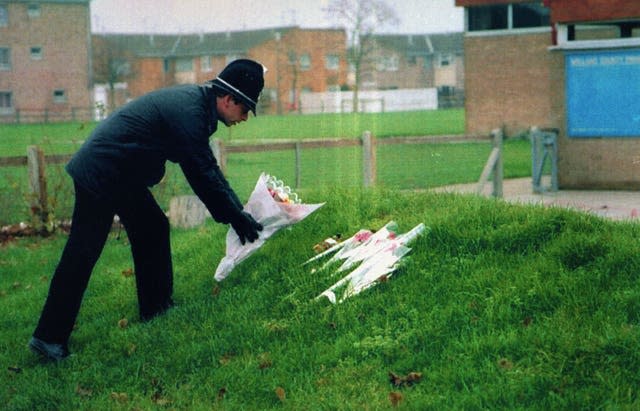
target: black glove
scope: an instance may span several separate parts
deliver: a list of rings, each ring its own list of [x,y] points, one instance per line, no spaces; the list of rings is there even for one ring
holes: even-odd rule
[[[231,223],[232,227],[238,236],[242,245],[244,245],[247,240],[251,242],[255,241],[258,237],[258,231],[262,231],[263,226],[254,219],[249,213],[242,211],[235,217]]]

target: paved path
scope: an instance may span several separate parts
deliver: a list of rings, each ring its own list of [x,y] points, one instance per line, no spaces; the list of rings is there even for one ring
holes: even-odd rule
[[[505,201],[516,203],[533,203],[548,206],[566,207],[590,213],[615,220],[640,221],[640,191],[560,190],[556,192],[547,192],[539,194],[533,193],[532,186],[532,179],[530,178],[509,179],[503,181],[503,197]],[[478,184],[460,184],[434,189],[434,191],[442,192],[475,193]],[[492,186],[490,181],[483,187],[482,196],[491,196]]]

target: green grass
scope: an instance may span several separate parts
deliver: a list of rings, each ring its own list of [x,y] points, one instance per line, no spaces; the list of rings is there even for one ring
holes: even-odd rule
[[[461,109],[432,111],[376,114],[334,114],[295,116],[259,116],[230,130],[223,127],[214,135],[227,141],[246,141],[305,138],[359,137],[367,128],[380,138],[407,135],[445,135],[464,133],[464,113]],[[377,184],[384,187],[403,189],[425,189],[442,185],[477,181],[490,152],[489,143],[458,143],[454,144],[382,145],[378,147],[378,165]],[[313,187],[338,185],[358,188],[362,181],[361,152],[359,148],[336,149],[311,149],[302,151],[300,185],[298,189],[303,191]],[[0,126],[0,151],[6,155],[24,155],[27,146],[33,144],[41,145],[46,153],[73,153],[95,125],[68,123],[64,124]],[[295,184],[295,153],[291,150],[243,154],[231,154],[228,159],[227,176],[241,198],[246,198],[252,189],[259,174],[264,171],[277,176],[290,184]],[[29,220],[28,178],[25,167],[2,167],[0,171],[0,187],[10,187],[0,198],[0,225]],[[59,218],[67,218],[71,215],[73,197],[71,183],[61,165],[51,165],[46,168],[52,207]],[[505,178],[530,176],[530,142],[522,140],[507,140],[504,147]],[[153,190],[163,207],[167,207],[171,196],[192,193],[178,167],[168,163],[166,179]]]
[[[460,109],[384,113],[296,115],[283,115],[257,116],[244,123],[227,129],[221,123],[214,137],[229,141],[245,141],[322,138],[358,138],[366,131],[371,131],[376,137],[464,134],[464,111]],[[95,127],[96,123],[49,123],[38,124],[0,125],[0,153],[4,156],[19,156],[26,155],[26,148],[30,145],[41,145],[48,154],[73,153]]]
[[[110,238],[89,285],[69,348],[76,354],[59,364],[43,364],[25,348],[47,293],[48,282],[64,245],[64,235],[43,239],[23,239],[0,247],[0,319],[3,332],[0,348],[0,401],[7,410],[77,409],[285,410],[391,410],[390,394],[403,397],[398,408],[415,410],[466,409],[638,409],[640,405],[640,225],[616,223],[566,210],[517,205],[471,196],[377,190],[316,188],[305,192],[307,202],[328,202],[323,208],[291,229],[279,232],[214,290],[213,272],[224,251],[225,227],[211,222],[198,229],[172,231],[176,308],[146,325],[138,321],[134,279],[121,274],[132,265],[125,234]],[[361,228],[379,228],[393,218],[404,232],[422,221],[430,230],[411,245],[412,251],[392,279],[336,306],[313,298],[336,280],[301,264],[313,254],[312,245],[336,233],[351,234]],[[389,382],[389,371],[401,375],[419,371],[423,378],[412,386],[396,387]],[[123,317],[130,322],[126,328],[117,327]]]

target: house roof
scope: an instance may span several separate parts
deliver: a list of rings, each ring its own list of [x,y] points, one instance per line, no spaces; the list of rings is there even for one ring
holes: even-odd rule
[[[211,55],[243,54],[253,47],[276,38],[276,33],[284,34],[295,27],[281,27],[257,30],[245,31],[191,34],[94,34],[97,38],[102,38],[115,47],[128,50],[139,57],[191,57],[205,54]]]
[[[89,4],[91,0],[4,0],[0,2],[1,3],[23,3],[27,4],[28,3],[44,3],[67,4]]]
[[[462,54],[463,50],[463,32],[454,32],[452,33],[422,34],[396,35],[374,35],[373,37],[377,44],[385,48],[395,50],[409,56],[422,56],[437,53],[458,54]]]

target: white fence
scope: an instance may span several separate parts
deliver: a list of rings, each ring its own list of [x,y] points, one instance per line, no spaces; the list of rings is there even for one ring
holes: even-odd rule
[[[360,91],[358,95],[359,107],[358,111],[371,113],[382,112],[424,110],[434,110],[438,108],[438,94],[436,88],[424,88],[422,89],[401,89],[378,91],[380,90]],[[339,91],[335,92],[302,93],[300,97],[300,110],[302,114],[321,113],[340,113],[353,111],[353,91]]]

